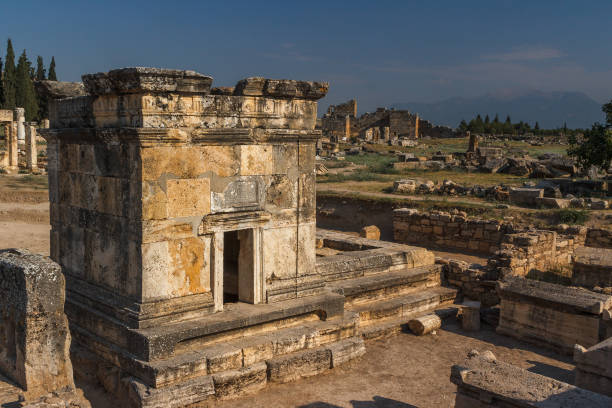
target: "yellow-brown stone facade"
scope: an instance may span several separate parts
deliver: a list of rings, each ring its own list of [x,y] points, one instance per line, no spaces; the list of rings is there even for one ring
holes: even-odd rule
[[[53,258],[64,267],[70,288],[81,296],[92,297],[93,307],[117,309],[116,304],[123,304],[123,311],[116,310],[116,318],[137,326],[148,325],[170,313],[221,310],[223,301],[213,283],[223,278],[223,239],[230,239],[233,230],[243,240],[240,259],[251,263],[239,269],[256,275],[240,283],[240,288],[250,285],[244,297],[248,302],[271,302],[310,294],[317,285],[314,250],[315,230],[315,180],[314,175],[316,100],[325,95],[327,84],[247,78],[237,85],[233,95],[210,95],[210,78],[193,72],[134,68],[83,76],[88,95],[51,103],[51,128],[45,132],[48,143]],[[93,296],[91,288],[104,288],[105,296]],[[308,276],[308,292],[299,289]]]

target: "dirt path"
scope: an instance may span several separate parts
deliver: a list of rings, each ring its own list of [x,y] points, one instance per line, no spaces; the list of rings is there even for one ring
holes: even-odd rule
[[[492,350],[499,360],[511,363],[534,372],[571,383],[573,377],[571,360],[548,351],[498,335],[489,326],[476,334],[463,332],[455,322],[431,336],[419,337],[405,333],[389,339],[367,342],[367,355],[345,367],[334,369],[325,374],[285,384],[270,385],[257,394],[215,404],[218,408],[285,407],[320,408],[368,408],[453,407],[455,387],[449,380],[451,365],[463,362],[469,349]]]
[[[14,221],[0,221],[0,249],[7,248],[24,248],[36,253],[49,256],[49,245],[50,239],[49,235],[50,227],[49,223],[33,223]]]

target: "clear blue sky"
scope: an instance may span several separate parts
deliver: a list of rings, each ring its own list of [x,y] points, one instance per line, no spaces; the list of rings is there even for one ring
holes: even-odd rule
[[[59,80],[78,81],[81,74],[128,66],[149,66],[190,69],[213,76],[215,85],[232,85],[240,78],[251,76],[330,81],[331,89],[321,107],[357,97],[360,112],[399,102],[430,102],[454,96],[475,96],[495,91],[536,89],[583,92],[600,102],[612,98],[612,0],[566,1],[562,0],[486,1],[258,1],[160,1],[156,0],[52,1],[2,0],[0,7],[0,40],[4,57],[6,38],[11,37],[18,55],[25,47],[31,60],[42,54],[47,65],[52,55],[56,56]]]

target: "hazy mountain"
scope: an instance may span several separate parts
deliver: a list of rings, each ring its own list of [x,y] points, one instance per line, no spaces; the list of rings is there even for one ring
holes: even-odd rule
[[[492,120],[497,112],[501,121],[505,121],[506,115],[510,115],[512,122],[524,121],[534,125],[537,120],[541,128],[561,127],[565,121],[570,128],[585,128],[597,121],[601,122],[605,119],[601,109],[601,104],[581,92],[548,92],[536,91],[518,92],[500,91],[479,97],[471,98],[456,97],[432,103],[398,103],[391,106],[396,109],[405,109],[419,114],[422,118],[438,124],[456,127],[462,119],[469,120],[479,114],[484,118],[487,113]]]

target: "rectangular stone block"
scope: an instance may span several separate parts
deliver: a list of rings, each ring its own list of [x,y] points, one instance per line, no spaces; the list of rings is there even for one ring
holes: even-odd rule
[[[170,179],[166,181],[168,202],[167,206],[168,212],[168,217],[175,218],[181,217],[202,216],[210,213],[211,204],[210,201],[210,180],[205,177],[200,179]]]
[[[295,353],[290,355],[278,357],[267,361],[268,371],[268,380],[272,382],[278,382],[283,383],[293,381],[298,379],[315,375],[331,368],[331,351],[327,349],[315,349]]]

